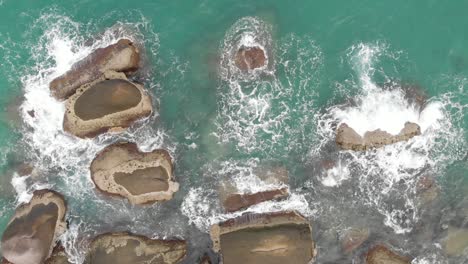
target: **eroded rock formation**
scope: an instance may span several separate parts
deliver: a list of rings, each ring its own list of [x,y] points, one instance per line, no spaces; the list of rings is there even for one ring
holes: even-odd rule
[[[186,245],[185,241],[179,240],[155,240],[142,236],[135,235],[128,233],[107,233],[99,236],[94,239],[91,244],[84,263],[89,264],[174,264],[179,263],[186,256]]]
[[[132,204],[141,204],[150,203],[158,201],[170,200],[179,187],[179,184],[174,181],[172,160],[169,153],[165,150],[161,149],[154,150],[150,152],[140,152],[136,144],[132,143],[117,143],[107,147],[98,154],[92,162],[90,167],[92,179],[98,189],[108,194],[117,195],[127,198]]]
[[[81,86],[74,95],[67,100],[63,126],[65,131],[82,138],[87,137],[93,137],[99,134],[111,131],[119,131],[130,126],[136,120],[149,116],[152,112],[151,98],[145,91],[141,85],[129,82],[123,73],[107,72],[101,77],[94,81]]]
[[[2,237],[1,243],[2,247],[2,254],[5,259],[12,263],[31,264],[38,264],[42,263],[50,256],[58,238],[66,229],[65,217],[66,211],[66,204],[62,195],[50,190],[35,191],[30,202],[22,205],[18,207],[13,217],[10,221]]]
[[[314,243],[312,239],[310,223],[302,216],[295,212],[276,212],[278,213],[255,214],[246,214],[240,217],[212,226],[211,231],[211,235],[214,250],[221,253],[221,257],[224,264],[235,264],[239,263],[248,264],[282,264],[287,263],[306,264],[311,262],[316,254]]]
[[[406,122],[404,127],[399,134],[395,135],[390,134],[384,131],[380,130],[369,131],[365,133],[363,137],[358,134],[355,130],[344,123],[341,124],[337,130],[336,142],[342,149],[360,151],[367,150],[373,148],[377,148],[402,141],[406,141],[412,138],[421,134],[421,131],[419,125],[410,122]]]
[[[63,100],[74,94],[79,87],[85,84],[100,78],[106,71],[111,71],[129,73],[137,70],[139,66],[140,56],[139,51],[131,41],[127,39],[121,39],[116,43],[104,48],[97,49],[92,53],[82,60],[74,64],[70,70],[63,75],[53,80],[49,86],[53,96],[57,99]]]
[[[282,189],[277,189],[260,192],[249,194],[243,194],[237,193],[230,195],[224,200],[223,205],[227,212],[233,212],[250,207],[251,206],[265,201],[282,199],[288,197],[289,193],[287,188],[280,188]]]
[[[377,245],[368,251],[368,252],[365,259],[366,259],[366,264],[409,264],[412,262],[409,258],[401,256],[395,253],[384,246],[382,245]]]
[[[68,261],[68,257],[66,253],[64,247],[59,244],[54,248],[52,253],[50,257],[46,260],[45,264],[70,264],[72,263]]]
[[[249,47],[244,46],[240,47],[235,56],[235,63],[238,68],[243,71],[254,70],[252,69],[260,68],[265,66],[267,62],[265,51],[261,47],[257,46]]]

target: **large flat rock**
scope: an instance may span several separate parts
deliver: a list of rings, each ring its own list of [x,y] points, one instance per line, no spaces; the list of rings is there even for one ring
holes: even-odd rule
[[[369,131],[364,134],[364,136],[360,136],[355,130],[344,123],[339,126],[337,130],[336,141],[337,145],[341,147],[342,149],[360,151],[381,147],[403,141],[406,141],[412,138],[421,134],[420,126],[414,123],[406,122],[404,127],[398,135],[393,135],[384,131],[380,130]]]
[[[65,201],[61,195],[51,190],[35,191],[31,201],[18,207],[13,217],[10,221],[2,237],[1,243],[2,247],[2,254],[5,259],[12,263],[31,264],[39,264],[44,262],[51,254],[58,238],[66,229],[65,217],[66,211],[66,205]]]
[[[235,212],[266,201],[275,200],[286,198],[289,194],[288,188],[282,188],[278,189],[269,190],[255,193],[244,194],[240,193],[231,194],[224,200],[223,205],[227,212]]]
[[[106,47],[95,50],[95,51],[82,60],[74,64],[68,72],[52,81],[49,86],[52,94],[56,99],[63,100],[74,94],[77,89],[81,86],[97,79],[107,71],[124,72],[129,73],[137,70],[139,66],[140,56],[139,51],[131,41],[127,39],[121,39],[116,43]]]
[[[152,203],[158,201],[170,200],[179,187],[179,184],[174,181],[172,160],[169,153],[165,150],[161,149],[154,150],[150,152],[141,152],[135,143],[124,142],[111,145],[102,150],[95,158],[92,162],[90,167],[92,179],[98,189],[108,194],[121,196],[127,198],[132,204],[141,204]]]
[[[151,99],[142,86],[131,82],[127,80],[124,74],[112,72],[106,72],[103,76],[95,81],[84,85],[79,88],[76,93],[67,100],[63,126],[65,131],[82,138],[91,137],[110,131],[119,131],[128,127],[137,120],[149,116],[152,112]]]
[[[411,260],[408,258],[397,254],[382,245],[378,245],[369,250],[366,256],[366,264],[410,264]]]
[[[220,252],[224,264],[282,264],[286,263],[307,264],[314,260],[315,252],[315,247],[311,232],[312,232],[310,223],[303,217],[297,213],[293,212],[279,212],[277,213],[255,214],[246,214],[240,217],[212,226],[211,231],[211,235],[213,243],[213,249]]]
[[[94,239],[91,244],[84,263],[89,264],[173,264],[180,263],[186,255],[186,245],[185,241],[179,240],[155,240],[142,236],[135,235],[128,233],[107,233],[99,236]]]

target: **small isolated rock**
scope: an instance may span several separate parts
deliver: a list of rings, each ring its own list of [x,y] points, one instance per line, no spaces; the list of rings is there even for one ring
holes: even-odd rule
[[[5,259],[12,263],[31,264],[38,264],[42,263],[50,256],[58,238],[66,229],[65,217],[66,211],[66,204],[63,197],[59,193],[49,190],[35,191],[31,200],[28,204],[24,204],[18,207],[14,215],[3,234],[1,242],[2,248],[2,254]]]
[[[135,235],[128,233],[107,233],[99,236],[94,239],[91,244],[85,259],[85,264],[171,264],[180,263],[182,259],[186,256],[186,242],[181,240],[155,240],[142,236]]]
[[[369,237],[369,230],[367,229],[360,229],[355,228],[345,231],[345,232],[341,240],[343,251],[346,253],[350,253],[352,252],[363,244]]]
[[[150,152],[140,152],[136,144],[132,143],[117,143],[107,147],[97,154],[90,167],[92,179],[98,189],[108,194],[117,195],[127,198],[133,204],[142,204],[168,200],[172,199],[173,193],[178,192],[179,184],[173,181],[173,169],[172,160],[169,153],[165,150],[161,149],[154,150]]]
[[[201,264],[212,264],[210,257],[206,254],[201,258],[200,263]]]
[[[378,245],[369,250],[366,256],[366,264],[410,264],[411,260],[407,257],[403,257],[391,251],[384,246],[380,245]]]
[[[459,256],[463,254],[468,251],[468,229],[452,227],[448,227],[448,234],[446,238],[443,243],[445,252],[450,256]]]
[[[276,200],[285,198],[289,195],[288,188],[282,188],[280,189],[271,190],[250,194],[240,194],[238,193],[230,195],[224,200],[223,205],[227,212],[233,212],[238,211],[259,203],[271,200]]]
[[[404,127],[398,135],[392,135],[384,131],[380,130],[369,131],[364,134],[364,137],[362,137],[353,129],[346,124],[345,123],[341,124],[337,130],[336,142],[342,149],[360,151],[367,150],[373,148],[377,148],[402,141],[407,141],[413,137],[421,134],[421,131],[419,125],[410,122],[406,122]]]
[[[142,86],[131,82],[127,80],[123,73],[107,72],[103,77],[93,82],[81,86],[74,95],[69,98],[66,104],[66,108],[63,125],[65,131],[82,138],[87,137],[92,137],[106,132],[129,127],[136,120],[149,116],[152,112],[151,98],[144,90]]]
[[[266,65],[266,56],[265,52],[261,47],[257,46],[249,47],[244,46],[240,47],[235,56],[235,63],[238,68],[243,71],[254,70],[252,69],[260,68]]]
[[[74,94],[79,87],[85,84],[93,81],[99,78],[107,71],[124,72],[126,73],[138,70],[140,58],[139,51],[131,41],[127,39],[121,39],[116,43],[106,47],[98,49],[82,60],[74,64],[71,69],[63,75],[53,80],[49,86],[53,96],[59,100],[63,100]]]
[[[295,212],[276,212],[278,213],[255,214],[245,214],[240,217],[229,220],[211,227],[211,235],[214,250],[221,253],[222,263],[227,264],[282,264],[286,263],[307,264],[311,262],[315,255],[315,248],[311,233],[312,229],[310,223],[302,216]]]

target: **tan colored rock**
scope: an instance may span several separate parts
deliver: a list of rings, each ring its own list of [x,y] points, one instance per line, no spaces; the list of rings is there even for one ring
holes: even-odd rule
[[[369,250],[366,256],[366,264],[409,264],[411,263],[411,259],[399,255],[391,251],[387,248],[386,247],[381,245],[378,245]]]
[[[253,70],[254,69],[264,67],[266,64],[266,56],[265,52],[262,48],[257,46],[251,47],[242,46],[237,52],[235,56],[235,63],[238,68],[243,71]]]
[[[352,252],[361,246],[369,237],[369,230],[364,228],[353,228],[351,229],[346,231],[341,239],[342,248],[345,253],[350,253]]]
[[[250,207],[250,206],[271,200],[276,200],[285,198],[289,196],[289,192],[287,188],[282,188],[280,189],[270,190],[256,193],[248,194],[240,194],[238,193],[230,195],[224,200],[223,205],[227,212],[233,212]]]
[[[85,84],[100,78],[106,71],[111,71],[129,73],[137,70],[139,66],[140,56],[139,51],[131,41],[127,39],[121,39],[116,43],[104,48],[97,49],[92,53],[82,60],[74,64],[71,69],[63,75],[53,80],[49,86],[52,94],[56,99],[63,100],[74,94],[79,87]]]
[[[158,201],[170,200],[179,187],[178,183],[174,181],[172,160],[169,153],[165,150],[161,149],[154,150],[150,152],[140,152],[136,144],[132,143],[117,143],[107,147],[97,154],[90,167],[92,179],[98,189],[108,194],[117,195],[127,198],[132,204],[141,204],[152,203]]]
[[[404,127],[398,135],[392,135],[384,131],[380,130],[369,131],[365,133],[363,137],[362,137],[353,129],[346,124],[345,123],[341,124],[337,130],[336,142],[342,149],[360,151],[376,148],[395,143],[402,141],[407,141],[413,137],[421,134],[419,125],[410,122],[406,122]]]
[[[222,260],[224,264],[281,264],[286,263],[305,264],[310,263],[316,255],[314,243],[312,239],[310,223],[302,216],[295,212],[276,212],[278,213],[255,214],[244,214],[243,216],[212,226],[210,234],[213,242],[213,248],[216,252],[220,252]]]
[[[42,263],[50,256],[58,238],[66,229],[65,217],[66,211],[66,204],[63,196],[56,192],[48,190],[35,191],[30,202],[19,206],[3,234],[1,242],[2,248],[2,254],[5,259],[12,263],[31,264],[38,264]]]
[[[444,241],[443,242],[444,249],[448,256],[459,256],[463,254],[468,251],[468,229],[452,227],[448,227],[448,234]]]
[[[63,246],[59,245],[57,245],[54,249],[50,257],[46,260],[44,264],[70,264],[72,263],[68,261],[68,257]]]
[[[106,72],[103,76],[95,81],[84,85],[79,88],[76,93],[67,100],[63,126],[64,130],[78,137],[93,137],[102,133],[113,131],[121,131],[131,125],[137,120],[149,116],[152,112],[151,99],[142,86],[128,81],[123,73]]]
[[[180,263],[186,255],[186,242],[179,240],[155,240],[142,236],[135,235],[128,233],[107,233],[99,236],[94,239],[91,244],[84,263],[89,264],[173,264]]]

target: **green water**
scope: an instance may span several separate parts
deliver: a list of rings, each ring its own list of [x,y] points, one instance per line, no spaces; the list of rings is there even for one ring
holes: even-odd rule
[[[373,228],[375,234],[370,241],[391,241],[397,249],[408,248],[412,257],[430,256],[432,246],[444,235],[435,235],[429,240],[415,231],[400,236],[390,228],[380,230],[383,221],[379,212],[375,211],[364,217],[358,216],[369,208],[361,204],[347,222],[345,215],[335,215],[340,220],[333,220],[335,212],[322,207],[339,208],[347,206],[334,192],[347,194],[358,189],[353,180],[338,189],[325,189],[316,179],[321,171],[319,156],[341,157],[329,139],[323,148],[316,148],[323,140],[318,132],[319,115],[326,113],[328,108],[360,93],[359,76],[352,64],[352,48],[363,44],[379,47],[383,50],[372,77],[377,84],[390,79],[419,85],[429,97],[446,103],[450,119],[448,132],[440,134],[435,142],[449,142],[448,147],[434,147],[428,155],[438,169],[431,170],[441,187],[441,194],[433,208],[421,213],[431,214],[428,221],[437,230],[441,229],[437,223],[462,223],[466,227],[468,216],[459,215],[467,203],[468,175],[467,158],[468,120],[466,113],[468,105],[468,19],[466,15],[468,4],[461,1],[357,1],[239,1],[225,0],[193,1],[28,1],[0,0],[0,106],[4,109],[0,116],[0,206],[0,233],[15,209],[16,194],[10,182],[16,166],[23,161],[42,164],[42,183],[49,183],[70,200],[72,221],[91,223],[84,230],[91,235],[105,231],[130,229],[150,236],[176,236],[189,239],[191,243],[188,264],[206,251],[209,246],[207,232],[196,225],[190,225],[187,215],[179,210],[192,189],[200,187],[216,190],[217,183],[239,172],[218,173],[227,161],[233,164],[245,164],[255,159],[261,164],[283,164],[290,173],[290,185],[294,193],[304,196],[313,212],[308,217],[317,224],[314,236],[318,241],[320,263],[351,263],[359,254],[344,256],[336,252],[331,237],[356,223]],[[162,146],[170,149],[177,160],[176,172],[181,189],[172,201],[150,212],[115,201],[86,202],[96,198],[93,187],[76,167],[86,170],[89,160],[68,162],[65,167],[49,161],[24,139],[24,134],[34,134],[17,109],[23,101],[25,76],[46,76],[51,73],[39,71],[55,64],[47,48],[52,40],[46,36],[54,28],[78,42],[72,51],[85,46],[119,23],[133,31],[144,47],[145,66],[137,80],[143,82],[158,101],[159,117],[149,120],[146,125],[165,134]],[[223,42],[227,32],[237,20],[248,16],[255,17],[270,28],[275,71],[262,82],[241,85],[247,90],[257,86],[267,94],[274,94],[266,118],[274,119],[288,109],[292,109],[278,125],[269,127],[279,136],[276,140],[267,132],[259,130],[251,134],[246,147],[238,144],[245,135],[236,137],[228,133],[238,127],[245,134],[250,124],[237,123],[232,127],[226,124],[229,117],[236,119],[236,105],[229,109],[231,102],[226,95],[232,87],[220,78],[219,71]],[[126,208],[117,220],[96,216],[96,212],[111,214],[118,205]],[[466,256],[449,258],[450,263],[464,263]],[[149,218],[155,220],[146,227],[131,227],[133,222],[144,225]],[[233,136],[222,142],[217,136],[223,133]],[[100,147],[114,140],[105,138],[99,141]],[[71,189],[74,180],[85,190]],[[440,216],[439,209],[456,216]],[[127,214],[134,214],[136,219],[125,218]],[[87,146],[75,151],[86,153]],[[336,230],[330,230],[333,224],[340,225]],[[168,227],[163,226],[168,222],[176,223]],[[220,213],[214,209],[207,213]]]

